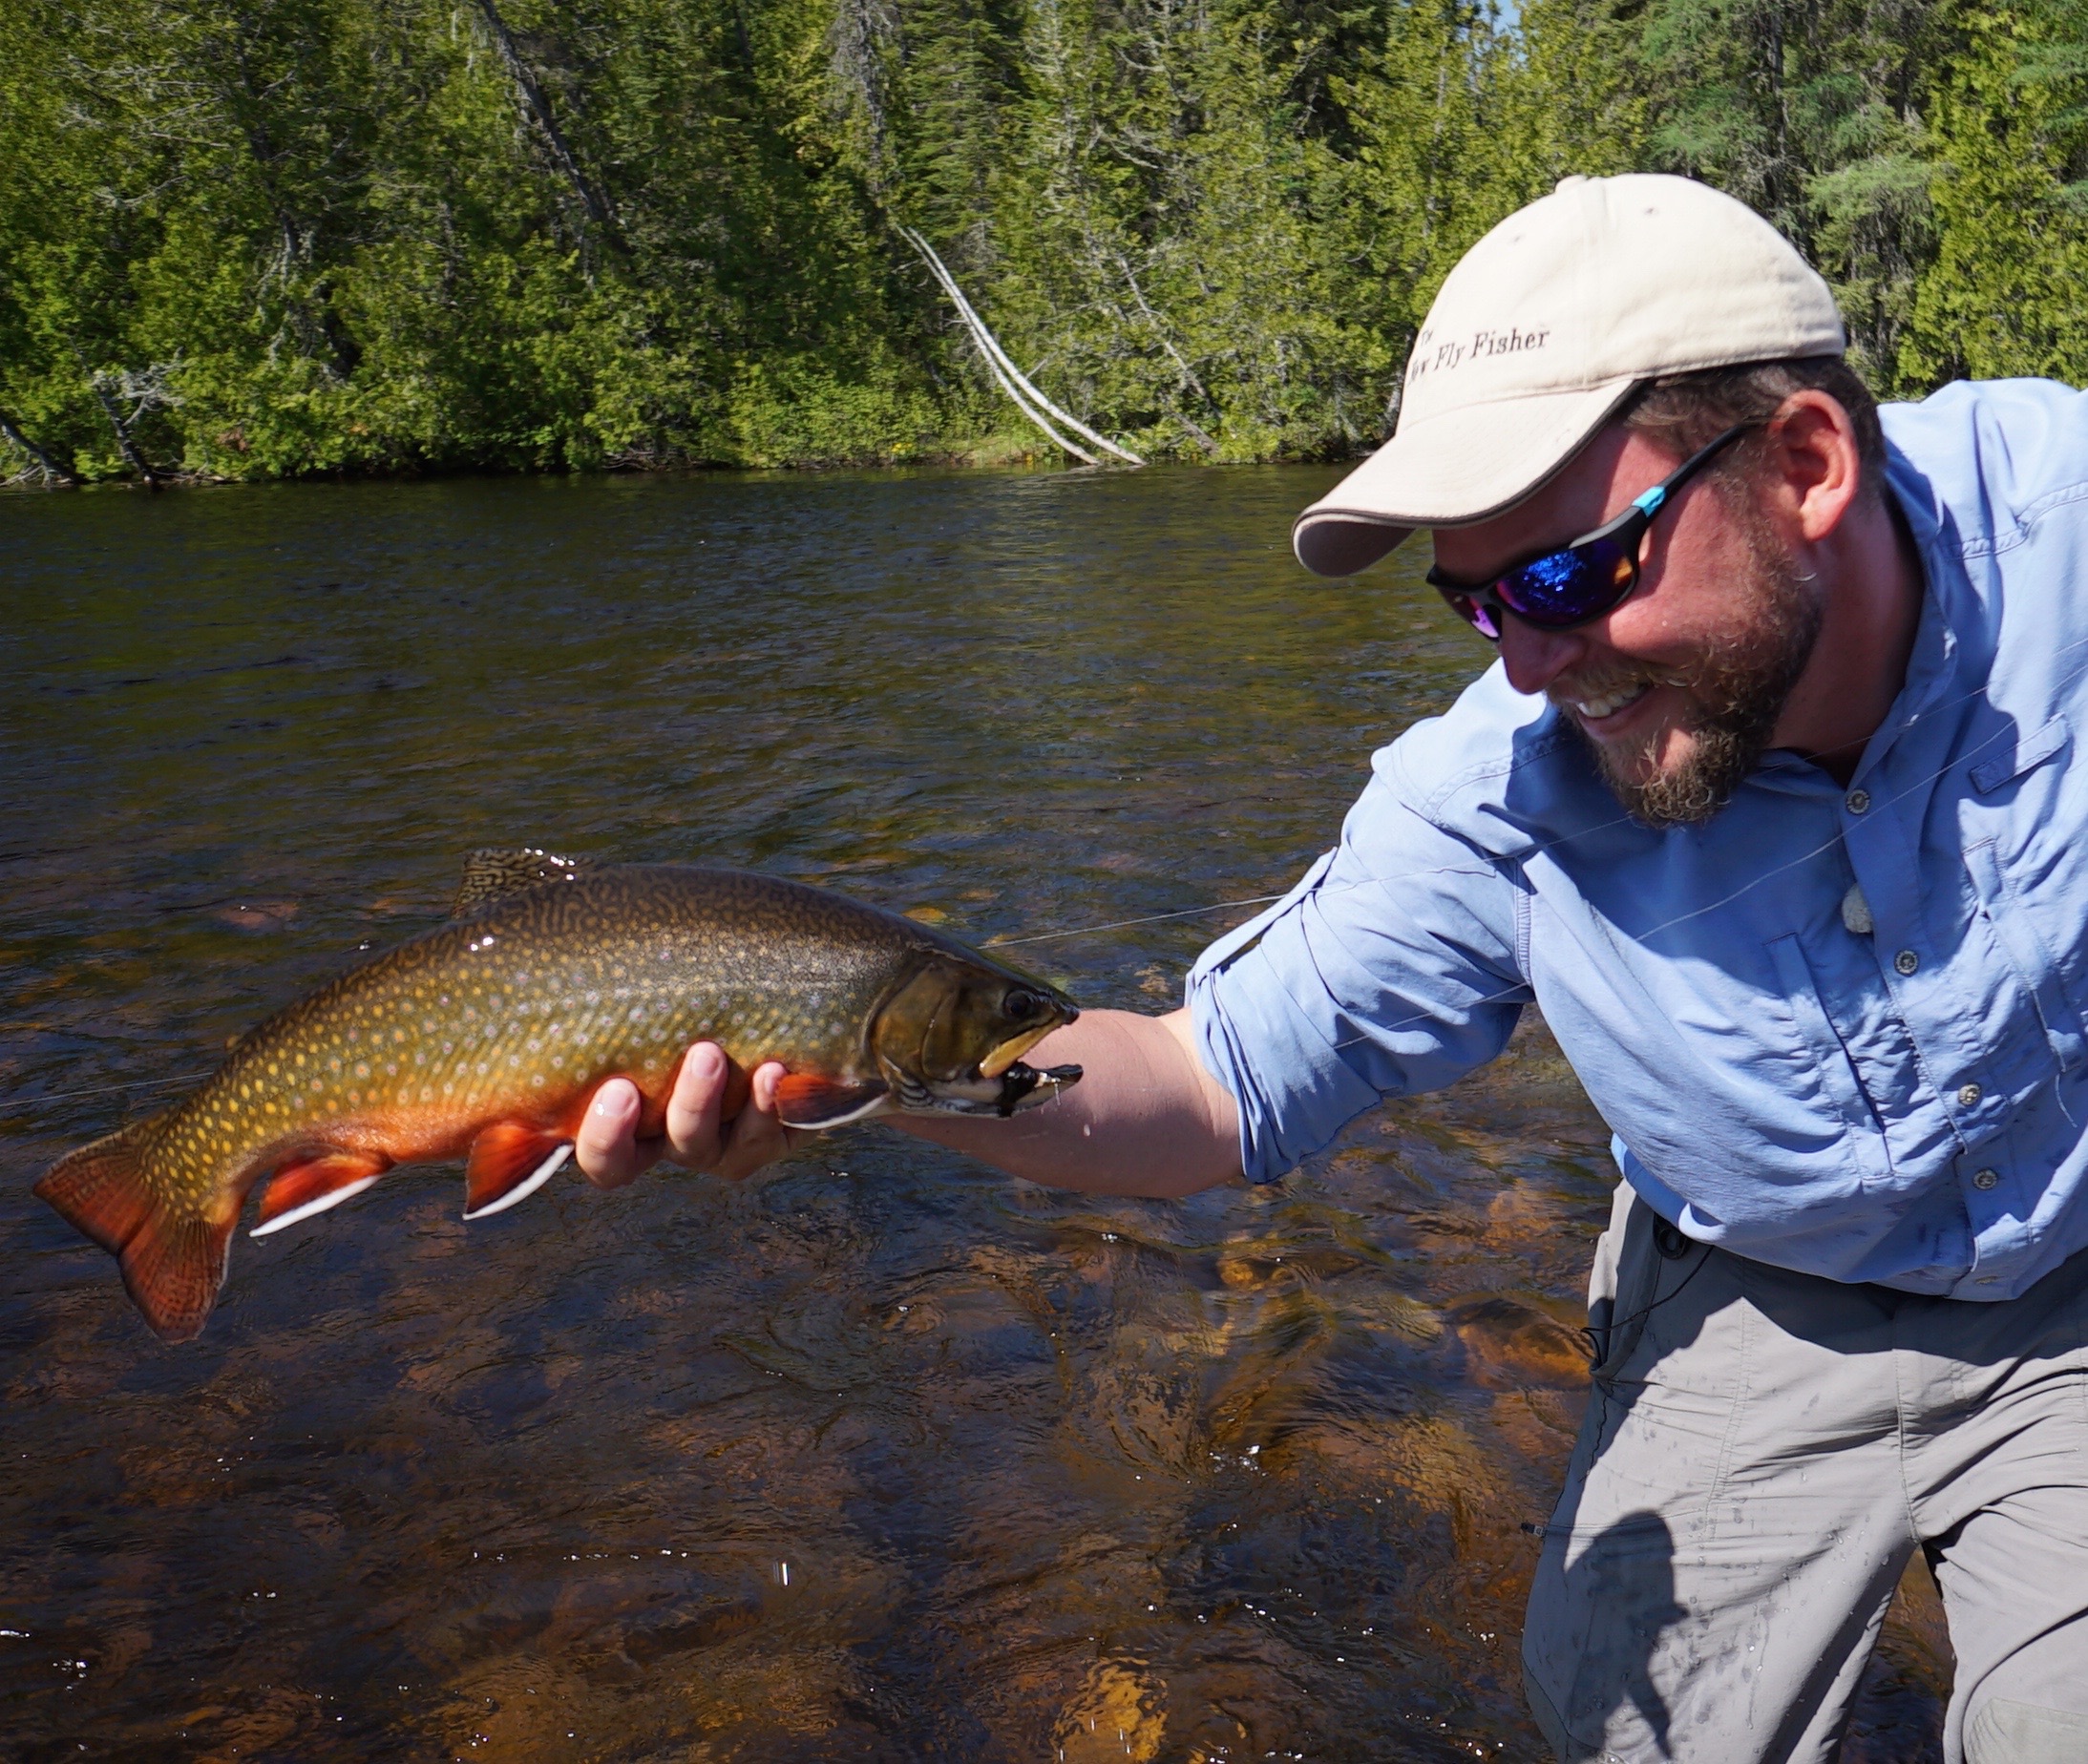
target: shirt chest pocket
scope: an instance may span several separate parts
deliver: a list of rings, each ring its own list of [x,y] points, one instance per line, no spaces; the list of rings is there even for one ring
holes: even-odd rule
[[[2069,979],[2083,932],[2083,909],[2088,907],[2088,876],[2078,869],[2083,839],[2088,839],[2088,806],[2070,771],[2070,734],[2065,719],[2055,716],[2038,729],[1970,768],[1969,779],[1976,794],[1968,805],[1968,831],[1979,833],[1965,849],[1966,867],[1982,918],[2020,986],[2033,1002],[2054,1058],[2062,1071],[2074,1071],[2088,1056],[2077,980]]]
[[[2048,762],[2059,758],[2070,745],[2069,729],[2064,718],[2056,716],[2034,733],[2014,743],[2009,751],[1992,754],[1971,768],[1969,775],[1975,790],[1983,797],[1992,799]]]
[[[1966,862],[1984,920],[2025,994],[2032,999],[2056,1061],[2062,1072],[2072,1072],[2081,1064],[2084,1053],[2081,1012],[2070,993],[2056,954],[2000,862],[1994,839],[1987,839],[1966,850]]]
[[[1891,1166],[1884,1128],[1847,1043],[1824,1002],[1819,981],[1800,935],[1792,933],[1766,945],[1776,972],[1782,1002],[1789,1013],[1819,1088],[1819,1099],[1840,1128],[1839,1140],[1847,1159],[1867,1187],[1889,1184]]]

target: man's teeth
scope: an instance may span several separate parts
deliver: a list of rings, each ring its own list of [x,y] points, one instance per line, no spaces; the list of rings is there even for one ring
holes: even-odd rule
[[[1609,717],[1648,691],[1654,682],[1642,681],[1628,687],[1618,689],[1598,698],[1575,701],[1575,707],[1582,717],[1592,721]]]

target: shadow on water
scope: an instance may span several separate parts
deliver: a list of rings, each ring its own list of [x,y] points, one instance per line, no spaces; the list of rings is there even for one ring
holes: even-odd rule
[[[1612,1179],[1601,1126],[1534,1020],[1488,1072],[1365,1119],[1280,1189],[1220,1191],[1176,1205],[1094,1202],[1023,1186],[870,1126],[831,1137],[742,1188],[675,1174],[608,1196],[571,1183],[467,1228],[455,1171],[405,1171],[306,1229],[237,1244],[226,1299],[199,1344],[160,1349],[125,1306],[112,1266],[28,1194],[59,1152],[146,1109],[235,1033],[353,957],[438,918],[468,848],[521,841],[629,858],[704,858],[822,881],[976,937],[1038,934],[1270,892],[1331,840],[1375,746],[1448,701],[1485,658],[1403,562],[1358,585],[1314,584],[1288,559],[1287,522],[1331,474],[1271,469],[1096,475],[935,474],[432,483],[8,499],[0,660],[0,1729],[22,1758],[1536,1758],[1516,1662],[1522,1598],[1585,1394],[1578,1295]],[[1165,1007],[1197,949],[1237,913],[1026,945],[1023,956],[1092,1004]],[[1853,1745],[1877,1758],[1925,1755],[1944,1656],[1919,1610],[1889,1629]]]

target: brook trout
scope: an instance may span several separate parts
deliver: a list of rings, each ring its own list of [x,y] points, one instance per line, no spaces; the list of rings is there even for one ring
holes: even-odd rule
[[[266,1178],[255,1235],[279,1229],[348,1200],[396,1165],[467,1156],[465,1218],[482,1217],[524,1199],[564,1166],[595,1089],[612,1076],[631,1079],[644,1099],[640,1132],[658,1134],[683,1050],[699,1039],[718,1041],[737,1067],[728,1112],[745,1102],[750,1071],[772,1059],[790,1069],[777,1092],[781,1119],[819,1130],[893,1110],[1008,1116],[1080,1078],[1079,1067],[1034,1070],[1020,1056],[1079,1012],[1058,990],[924,926],[812,887],[750,873],[680,866],[595,866],[536,852],[480,852],[468,867],[454,920],[361,965],[241,1037],[219,1070],[179,1103],[61,1159],[35,1187],[71,1224],[118,1257],[129,1295],[162,1339],[183,1341],[200,1333],[224,1278],[232,1234],[248,1192]]]

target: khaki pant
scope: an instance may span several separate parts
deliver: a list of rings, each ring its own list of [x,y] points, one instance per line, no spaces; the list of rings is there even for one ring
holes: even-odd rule
[[[2017,1300],[1995,1305],[1925,1298],[1788,1272],[1687,1241],[1622,1188],[1591,1281],[1591,1321],[1598,1354],[1589,1409],[1532,1588],[1525,1640],[1526,1683],[1534,1713],[1563,1759],[1704,1764],[1831,1759],[1892,1592],[1915,1547],[1926,1547],[1944,1599],[1957,1666],[1944,1736],[1950,1764],[2084,1764],[2088,1759],[2088,1254],[2076,1257]]]

